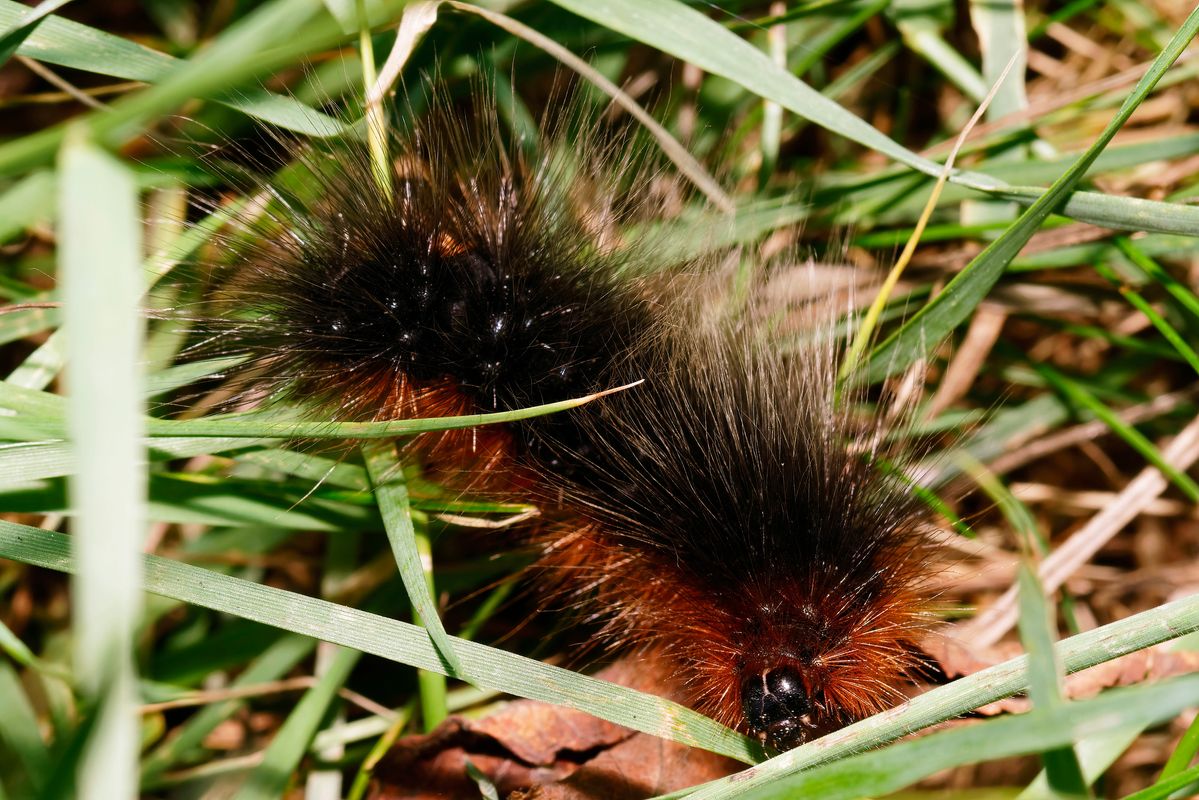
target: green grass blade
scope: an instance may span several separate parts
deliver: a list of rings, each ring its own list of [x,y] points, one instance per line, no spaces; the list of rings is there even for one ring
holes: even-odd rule
[[[1050,607],[1034,571],[1025,563],[1019,568],[1018,579],[1020,609],[1019,626],[1021,639],[1029,656],[1030,687],[1029,694],[1035,710],[1042,712],[1051,720],[1061,720],[1060,712],[1067,706],[1062,699],[1062,668],[1053,646],[1055,636]],[[1043,750],[1041,756],[1049,786],[1053,791],[1065,796],[1090,797],[1089,787],[1074,749],[1074,740],[1069,740],[1061,746]]]
[[[842,135],[935,178],[942,171],[939,165],[901,146],[864,121],[821,94],[772,61],[768,55],[697,10],[674,0],[552,0],[558,5],[580,16],[691,63],[713,74],[722,76],[837,134]],[[959,172],[954,179],[986,189],[999,187],[1000,183],[985,176]]]
[[[1192,12],[1166,48],[1162,51],[1091,147],[997,239],[987,247],[947,284],[943,291],[895,333],[876,348],[861,376],[866,381],[873,382],[905,369],[921,358],[972,313],[1014,258],[1046,219],[1069,195],[1094,161],[1170,67],[1199,30],[1199,7]]]
[[[73,450],[64,442],[33,442],[16,444],[0,445],[0,488],[42,479],[69,475],[75,473],[77,461]],[[189,457],[204,454],[213,454],[257,445],[277,444],[277,440],[265,439],[260,440],[237,438],[162,438],[147,442],[152,460]]]
[[[703,68],[707,72],[724,77],[824,128],[884,154],[898,162],[934,178],[940,174],[942,166],[910,151],[772,62],[766,54],[710,18],[676,0],[553,0],[555,4],[594,22]],[[1143,229],[1147,218],[1134,198],[1117,198],[1089,192],[1050,193],[1038,188],[1008,187],[994,176],[955,169],[948,180],[952,183],[1026,204],[1048,197],[1059,212],[1083,221],[1129,229]],[[1190,229],[1199,230],[1199,209],[1178,204],[1158,203],[1184,220]],[[1182,51],[1180,46],[1161,71]],[[1191,27],[1189,19],[1182,31]]]
[[[80,570],[72,586],[76,670],[85,692],[97,703],[98,724],[86,747],[79,775],[81,798],[131,797],[136,792],[136,766],[140,735],[135,714],[137,673],[131,656],[142,607],[140,551],[145,530],[145,456],[142,441],[143,403],[140,351],[144,324],[138,302],[142,293],[141,262],[141,225],[137,192],[130,172],[80,134],[69,137],[60,156],[60,275],[63,286],[65,320],[74,333],[67,340],[69,387],[67,421],[78,471],[69,489],[76,517],[72,526]]]
[[[932,14],[913,14],[909,15],[897,15],[896,24],[908,49],[918,54],[947,78],[975,103],[981,102],[990,88],[983,80],[977,69],[946,41],[941,30],[927,19]],[[923,2],[911,5],[928,7]],[[945,8],[941,3],[932,7]],[[901,4],[892,2],[893,7]]]
[[[26,667],[33,667],[38,664],[38,659],[32,651],[22,640],[17,637],[9,627],[0,620],[0,650],[17,663]]]
[[[1125,796],[1122,800],[1164,800],[1172,796],[1176,792],[1189,787],[1193,784],[1199,782],[1199,766],[1198,764],[1168,778],[1163,778],[1153,785],[1145,789]],[[1194,796],[1188,794],[1184,796]]]
[[[61,416],[65,413],[66,401],[62,396],[5,382],[0,382],[0,407],[20,414],[38,416]]]
[[[53,213],[55,190],[55,179],[53,173],[47,170],[38,170],[27,175],[0,195],[0,242],[6,242],[36,222],[50,217]]]
[[[410,513],[408,491],[401,465],[395,456],[395,445],[389,442],[379,442],[363,448],[363,454],[386,531],[408,598],[418,618],[417,622],[425,627],[443,659],[446,670],[452,675],[461,674],[461,665],[454,652],[452,643],[438,616],[431,583],[431,563],[424,563],[418,547],[417,536]],[[444,717],[444,681],[441,686],[441,716]]]
[[[744,800],[786,797],[845,800],[886,795],[946,769],[980,761],[1045,751],[1060,747],[1083,735],[1095,735],[1132,725],[1148,725],[1167,721],[1186,708],[1199,704],[1199,676],[1192,675],[1160,683],[1113,690],[1089,701],[1072,703],[1055,712],[1038,711],[991,720],[963,728],[941,732],[874,752],[860,754],[824,767],[766,780],[763,765],[737,783],[720,782],[720,789],[705,788],[688,795],[693,800],[737,799]]]
[[[1134,427],[1121,419],[1115,412],[1079,383],[1069,378],[1046,364],[1033,364],[1035,370],[1056,390],[1060,392],[1071,402],[1094,413],[1096,417],[1102,420],[1119,436],[1159,470],[1194,502],[1199,502],[1199,485],[1185,473],[1170,465],[1154,444]]]
[[[78,118],[73,124],[87,127],[96,141],[109,146],[119,146],[136,136],[156,117],[172,111],[187,100],[230,92],[231,86],[268,70],[280,61],[288,61],[309,49],[337,39],[325,29],[306,27],[324,11],[318,0],[274,0],[259,5],[229,28],[210,46],[182,65],[159,83],[124,97],[103,109]],[[0,145],[0,174],[8,174],[43,163],[52,156],[63,140],[65,129],[59,125]]]
[[[1195,371],[1199,374],[1199,355],[1173,327],[1141,294],[1125,284],[1115,270],[1105,264],[1097,263],[1095,267],[1097,272],[1115,286],[1123,297],[1135,308],[1143,314],[1174,349]]]
[[[128,40],[64,18],[50,17],[19,46],[18,54],[48,63],[126,80],[159,83],[174,75],[186,62]],[[292,98],[259,91],[227,96],[219,101],[263,121],[291,130],[313,136],[329,136],[343,134],[347,129],[343,123]],[[0,25],[15,25],[29,9],[14,0],[0,0]]]
[[[153,556],[146,556],[146,588],[150,592],[339,644],[423,669],[440,670],[441,662],[426,630],[406,623]],[[464,677],[480,687],[573,707],[618,724],[750,762],[761,757],[756,744],[677,704],[457,638],[453,644],[463,664]],[[740,775],[712,784],[740,784],[755,780],[767,780],[885,743],[1028,688],[1027,657],[1019,657],[983,670],[915,698],[903,706],[861,721],[758,766],[752,780]],[[1066,639],[1056,646],[1066,671],[1072,673],[1199,630],[1199,596],[1191,596]],[[72,569],[67,536],[0,520],[0,557],[64,572]]]
[[[307,439],[389,439],[433,431],[440,431],[517,421],[579,407],[614,391],[634,390],[638,383],[582,397],[512,411],[447,417],[410,419],[381,422],[315,422],[303,421],[274,412],[261,412],[188,420],[147,419],[144,423],[147,432],[154,437],[231,437]],[[53,417],[35,418],[14,418],[24,426],[28,436],[40,439],[64,438],[65,431],[62,421]]]
[[[366,470],[359,466],[342,461],[288,449],[274,449],[250,452],[240,455],[239,460],[244,463],[250,463],[329,486],[333,486],[364,493],[370,491],[370,483]]]
[[[173,765],[185,759],[201,747],[204,739],[216,726],[245,706],[245,701],[230,700],[207,705],[186,721],[169,740],[160,744],[141,761],[142,789],[154,788],[158,777]],[[229,686],[234,689],[280,679],[312,652],[316,643],[310,637],[286,636],[270,646],[249,664]]]
[[[25,779],[23,787],[34,797],[42,788],[53,767],[49,751],[41,737],[37,717],[22,686],[19,675],[7,661],[0,660],[0,708],[5,709],[0,716],[0,737],[21,764]],[[16,785],[14,771],[7,767],[2,774],[11,787]]]
[[[337,604],[257,584],[166,559],[146,555],[146,588],[151,592],[348,647],[422,669],[443,671],[442,661],[424,628]],[[749,762],[759,759],[762,753],[756,743],[676,703],[462,639],[454,639],[454,648],[463,667],[462,677],[477,686],[572,707],[627,727],[678,741]],[[0,520],[0,557],[67,572],[73,568],[67,536]]]
[[[974,0],[968,4],[972,26],[978,35],[982,57],[982,78],[987,87],[995,84],[1014,55],[1017,60],[1011,71],[1011,77],[1001,84],[987,112],[987,120],[995,120],[1028,108],[1027,88],[1023,77],[1026,73],[1028,45],[1025,33],[1024,6],[1016,0]]]
[[[1170,756],[1162,770],[1161,779],[1165,780],[1181,773],[1194,758],[1199,749],[1199,715],[1188,727],[1178,744]]]
[[[235,796],[236,800],[273,800],[284,796],[299,762],[304,756],[322,720],[363,653],[355,650],[340,649],[332,659],[327,670],[294,708],[271,742],[261,763],[249,775],[246,782]]]
[[[1116,240],[1116,244],[1120,251],[1148,276],[1163,286],[1177,302],[1197,319],[1199,319],[1199,298],[1190,289],[1170,275],[1133,242],[1126,237],[1121,237]]]
[[[0,33],[0,66],[7,62],[26,39],[41,23],[46,17],[71,0],[44,0],[37,6],[31,9],[26,9],[27,13]]]
[[[8,385],[38,390],[44,389],[61,370],[65,356],[65,348],[64,337],[60,329],[51,334],[24,362],[10,373],[5,382]]]
[[[1085,779],[1089,785],[1095,783],[1129,748],[1144,731],[1146,726],[1139,723],[1125,725],[1097,735],[1080,739],[1074,748]],[[1062,795],[1051,788],[1045,770],[1040,773],[1014,800],[1061,800]]]

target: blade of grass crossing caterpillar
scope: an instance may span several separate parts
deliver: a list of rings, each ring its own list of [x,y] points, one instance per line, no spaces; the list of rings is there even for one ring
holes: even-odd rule
[[[1030,696],[1033,703],[1034,712],[1046,715],[1051,719],[1059,718],[1066,705],[1062,695],[1062,667],[1054,649],[1054,632],[1050,607],[1034,571],[1025,563],[1020,566],[1018,576],[1020,611],[1019,627],[1021,638],[1028,656]],[[1090,790],[1073,747],[1073,741],[1059,747],[1046,749],[1041,754],[1049,786],[1054,792],[1071,797],[1090,797]]]
[[[433,671],[445,671],[444,663],[425,629],[354,608],[261,585],[156,556],[144,556],[147,591],[376,655],[385,659]],[[755,742],[673,702],[462,639],[454,639],[454,650],[462,665],[461,678],[477,686],[574,708],[623,726],[751,762],[761,759],[761,750]],[[68,536],[0,520],[0,557],[61,571],[73,570]]]
[[[141,548],[146,526],[146,473],[143,437],[144,409],[140,356],[144,323],[138,304],[141,294],[141,224],[136,186],[129,171],[75,128],[65,142],[60,156],[59,271],[64,300],[64,321],[74,332],[66,342],[68,371],[67,426],[78,472],[69,485],[74,516],[72,531],[80,569],[71,591],[75,633],[75,665],[85,694],[95,703],[96,729],[86,745],[78,775],[81,798],[129,797],[136,791],[136,764],[139,742],[135,704],[137,671],[132,657],[135,633],[142,612]]]
[[[698,800],[739,796],[735,791],[767,787],[771,792],[777,788],[776,782],[804,770],[891,742],[918,730],[1027,689],[1028,685],[1028,657],[1021,656],[977,672],[917,696],[902,706],[850,725],[817,741],[808,743],[757,766],[753,771],[712,782],[688,795]],[[1055,647],[1067,672],[1073,673],[1180,636],[1199,628],[1199,597],[1191,597],[1070,637]],[[980,744],[977,752],[990,752],[986,744]],[[1188,698],[1191,705],[1199,701],[1197,695]]]
[[[316,637],[415,667],[436,670],[444,668],[426,631],[411,625],[333,603],[249,582],[154,556],[146,556],[146,588],[151,592],[290,631]],[[464,640],[455,640],[455,649],[462,661],[465,678],[482,687],[573,707],[614,723],[751,762],[762,758],[755,743],[673,703]],[[860,722],[759,765],[750,776],[744,774],[710,784],[711,790],[730,784],[750,788],[787,774],[873,747],[1027,689],[1027,657],[1021,656],[920,695],[904,705]],[[1056,646],[1067,671],[1072,673],[1199,630],[1199,597],[1191,596],[1066,639]],[[73,568],[67,536],[0,520],[0,557],[69,573]]]
[[[445,672],[455,676],[463,676],[463,670],[452,643],[438,616],[433,591],[431,555],[427,535],[416,533],[410,510],[408,492],[402,468],[395,456],[393,443],[373,442],[363,446],[363,453],[387,534],[404,586],[418,622],[426,628],[444,663]],[[445,680],[442,675],[425,672],[419,677],[422,710],[426,730],[430,730],[446,717]]]
[[[463,428],[521,420],[578,407],[613,392],[626,390],[640,384],[640,380],[630,384],[578,398],[505,412],[448,417],[422,418],[381,422],[311,422],[273,412],[255,412],[187,420],[147,419],[143,424],[151,437],[210,436],[214,437],[344,439],[389,439],[412,434]],[[27,420],[30,435],[40,438],[64,438],[65,430],[60,420],[47,418]]]
[[[907,368],[940,342],[969,315],[988,293],[1008,265],[1051,213],[1057,210],[1095,160],[1181,53],[1199,30],[1199,8],[1195,8],[1167,46],[1159,55],[1097,139],[1077,161],[997,239],[989,245],[932,300],[895,333],[875,348],[859,376],[862,381],[875,382]]]
[[[1199,702],[1199,676],[1190,675],[1159,683],[1112,690],[1090,700],[1068,704],[1058,712],[1037,711],[987,721],[937,733],[872,752],[858,754],[818,768],[779,774],[769,768],[784,755],[749,771],[712,783],[686,795],[694,800],[733,799],[752,800],[782,797],[817,797],[823,800],[850,800],[891,794],[945,769],[1012,756],[1037,753],[1064,746],[1081,735],[1104,733],[1121,727],[1160,724]]]

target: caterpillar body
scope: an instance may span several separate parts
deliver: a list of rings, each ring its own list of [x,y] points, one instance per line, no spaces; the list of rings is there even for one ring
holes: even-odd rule
[[[928,609],[922,590],[921,507],[897,477],[877,464],[884,437],[880,423],[863,423],[835,398],[836,352],[827,342],[780,350],[756,314],[713,313],[701,263],[657,270],[654,239],[624,233],[645,210],[655,171],[626,154],[631,141],[574,112],[542,133],[538,148],[504,135],[486,91],[463,116],[442,98],[396,139],[384,187],[364,144],[350,143],[310,150],[300,159],[320,195],[302,200],[272,186],[274,213],[224,294],[215,339],[224,350],[249,356],[234,378],[249,392],[302,403],[326,419],[389,419],[518,409],[638,383],[576,409],[497,427],[425,435],[403,446],[407,457],[463,470],[465,488],[534,500],[546,511],[529,535],[540,549],[541,588],[601,623],[605,641],[662,659],[680,692],[694,707],[781,750],[893,703],[896,681],[913,663],[914,643]]]

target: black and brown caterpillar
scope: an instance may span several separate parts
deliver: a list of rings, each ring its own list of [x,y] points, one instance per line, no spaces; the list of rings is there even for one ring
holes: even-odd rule
[[[310,149],[299,159],[317,195],[301,199],[273,186],[274,210],[261,242],[237,266],[217,322],[219,347],[249,356],[234,378],[251,392],[300,403],[325,418],[374,420],[512,410],[641,382],[575,410],[492,428],[426,435],[405,445],[405,457],[460,470],[464,488],[537,502],[545,512],[528,535],[539,547],[546,591],[601,623],[606,642],[663,659],[678,689],[696,708],[779,749],[886,707],[899,695],[893,685],[913,664],[914,643],[929,608],[922,591],[921,505],[894,473],[880,467],[882,425],[859,420],[836,395],[837,352],[825,341],[782,351],[759,315],[713,312],[714,278],[695,262],[661,269],[653,236],[628,233],[651,206],[656,168],[626,154],[633,140],[575,112],[543,131],[537,146],[506,134],[485,91],[464,113],[442,98],[396,139],[383,186],[364,144],[349,142]]]

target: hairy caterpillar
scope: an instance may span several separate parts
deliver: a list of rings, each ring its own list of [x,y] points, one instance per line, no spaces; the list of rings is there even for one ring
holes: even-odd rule
[[[441,98],[395,142],[384,188],[364,144],[348,142],[308,151],[299,161],[316,197],[302,198],[273,185],[274,210],[224,292],[214,338],[221,350],[250,356],[234,377],[243,394],[290,399],[329,419],[382,419],[510,410],[638,383],[573,411],[480,430],[427,435],[404,445],[406,455],[444,472],[458,471],[463,488],[536,501],[546,513],[528,535],[540,546],[543,589],[601,623],[605,641],[663,659],[681,692],[697,708],[780,749],[885,707],[898,695],[892,684],[913,664],[914,640],[928,606],[921,593],[920,504],[876,461],[884,440],[880,423],[861,424],[836,397],[835,348],[820,340],[785,352],[774,345],[761,315],[721,312],[704,263],[659,268],[655,239],[626,233],[645,212],[654,169],[625,154],[632,141],[574,113],[544,132],[536,150],[504,136],[486,91],[463,116]]]

